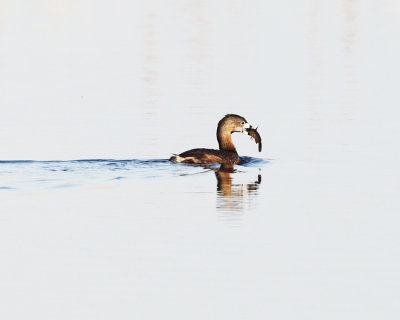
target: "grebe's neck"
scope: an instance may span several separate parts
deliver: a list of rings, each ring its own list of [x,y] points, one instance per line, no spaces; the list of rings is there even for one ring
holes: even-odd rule
[[[236,149],[234,145],[232,140],[231,133],[229,130],[225,130],[228,129],[223,127],[225,126],[220,126],[222,127],[218,127],[217,132],[217,139],[219,144],[219,148],[220,150],[231,151],[236,152]]]

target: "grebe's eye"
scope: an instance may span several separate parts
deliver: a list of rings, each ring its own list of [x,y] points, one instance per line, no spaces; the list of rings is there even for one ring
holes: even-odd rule
[[[243,121],[242,120],[241,125],[244,125],[246,123]]]

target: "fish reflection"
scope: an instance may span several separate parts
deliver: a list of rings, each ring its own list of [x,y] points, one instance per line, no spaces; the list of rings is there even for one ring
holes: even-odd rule
[[[261,183],[261,174],[259,173],[256,179],[252,178],[251,182],[245,183],[234,183],[233,175],[235,171],[232,166],[223,165],[217,170],[214,171],[217,179],[217,202],[216,206],[217,210],[236,213],[249,209],[255,205],[258,194],[258,190]],[[224,218],[232,218],[237,219],[237,217],[232,216]]]

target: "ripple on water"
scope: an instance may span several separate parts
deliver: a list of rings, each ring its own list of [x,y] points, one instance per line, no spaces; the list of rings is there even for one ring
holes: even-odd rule
[[[116,183],[123,180],[131,179],[153,179],[158,178],[191,175],[206,172],[212,170],[217,171],[220,164],[198,165],[178,164],[170,162],[168,159],[126,159],[122,160],[110,159],[80,159],[82,160],[60,161],[38,161],[28,160],[0,161],[0,170],[2,177],[2,182],[4,185],[0,190],[6,190],[17,189],[21,190],[44,189],[55,189],[77,187],[85,186],[103,182]],[[240,166],[247,167],[259,167],[268,162],[264,160],[250,157],[241,157],[242,162]]]
[[[251,157],[243,156],[239,158],[241,159],[241,161],[240,165],[242,166],[249,167],[258,167],[266,164],[270,162],[269,161],[261,158],[257,158]]]

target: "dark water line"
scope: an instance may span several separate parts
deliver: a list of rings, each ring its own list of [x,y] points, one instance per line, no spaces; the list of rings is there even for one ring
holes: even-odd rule
[[[100,183],[108,185],[128,180],[141,184],[145,179],[162,178],[168,178],[197,175],[201,173],[208,174],[213,171],[217,177],[218,188],[222,190],[222,196],[231,195],[238,196],[244,194],[244,189],[251,191],[254,184],[253,180],[244,186],[235,184],[233,176],[260,169],[268,161],[261,159],[249,157],[241,157],[242,163],[230,173],[220,169],[220,165],[215,163],[206,165],[194,164],[173,163],[166,159],[89,159],[67,160],[48,160],[44,161],[26,160],[16,160],[0,161],[0,174],[1,180],[0,191],[5,192],[13,190],[44,190],[73,188],[85,186],[92,186]],[[257,182],[256,190],[260,182]],[[224,207],[228,204],[224,203]]]
[[[0,165],[5,164],[53,164],[84,163],[88,163],[93,164],[97,163],[102,164],[136,164],[140,165],[165,164],[173,164],[167,159],[77,159],[75,160],[0,160]],[[263,159],[244,156],[242,156],[240,165],[244,166],[255,165],[260,165],[268,163],[269,161]]]
[[[75,160],[0,160],[0,164],[51,164],[64,163],[62,164],[69,163],[106,163],[108,162],[121,163],[167,163],[170,161],[167,159],[77,159]]]

